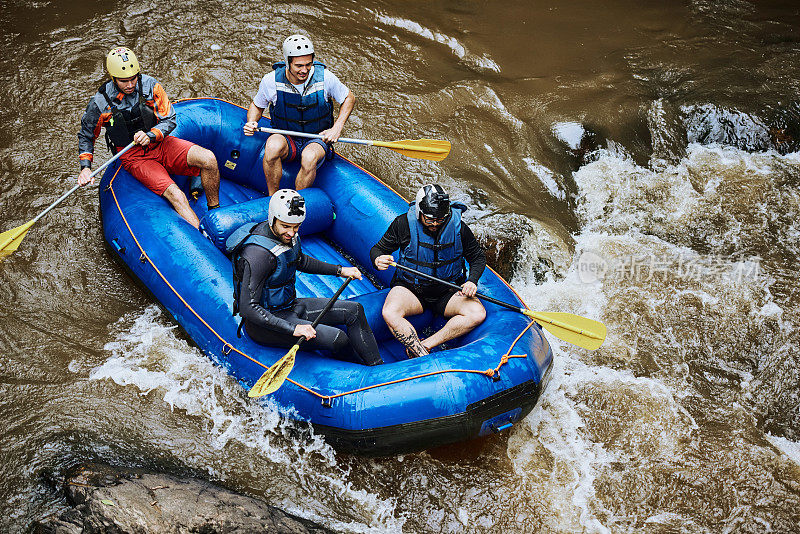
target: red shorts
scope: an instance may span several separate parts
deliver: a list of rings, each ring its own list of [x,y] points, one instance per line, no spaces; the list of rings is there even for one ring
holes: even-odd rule
[[[166,136],[160,143],[150,143],[147,147],[135,146],[120,157],[120,161],[125,169],[138,180],[152,191],[160,196],[174,182],[169,175],[198,176],[201,168],[188,165],[187,159],[188,151],[194,144],[185,140],[170,136]]]

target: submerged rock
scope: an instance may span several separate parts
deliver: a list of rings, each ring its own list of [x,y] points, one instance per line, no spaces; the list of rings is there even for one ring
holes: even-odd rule
[[[528,280],[538,284],[544,282],[549,274],[554,274],[567,268],[572,255],[571,244],[565,243],[557,231],[546,225],[523,216],[503,214],[482,219],[480,224],[475,224],[470,226],[486,254],[487,264],[508,282],[521,270]]]
[[[55,518],[47,518],[33,525],[32,532],[45,534],[116,533],[182,533],[186,532],[225,533],[270,532],[291,534],[312,533],[325,533],[329,531],[307,520],[292,516],[255,498],[244,496],[196,478],[179,478],[173,476],[94,464],[74,468],[65,478],[64,491],[69,509]]]
[[[511,235],[501,238],[480,236],[479,241],[485,252],[487,261],[487,265],[493,269],[505,279],[509,281],[512,275],[517,251],[521,244],[521,236]]]

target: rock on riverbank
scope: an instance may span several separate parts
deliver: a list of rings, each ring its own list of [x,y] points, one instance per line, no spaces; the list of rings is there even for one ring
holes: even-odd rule
[[[73,469],[64,480],[64,491],[69,508],[58,516],[44,519],[33,526],[32,532],[45,534],[134,533],[140,534],[199,532],[208,534],[264,532],[294,534],[314,533],[323,534],[329,531],[307,520],[292,516],[255,498],[244,496],[195,478],[179,478],[173,476],[94,464],[89,464]]]

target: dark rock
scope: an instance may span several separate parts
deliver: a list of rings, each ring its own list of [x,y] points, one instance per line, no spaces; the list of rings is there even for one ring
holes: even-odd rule
[[[481,219],[481,224],[469,225],[485,252],[488,265],[508,282],[519,268],[537,284],[545,281],[548,275],[557,271],[555,262],[565,263],[558,258],[568,261],[572,253],[569,245],[563,242],[559,235],[553,232],[544,225],[521,216],[499,215]]]
[[[794,139],[793,135],[789,132],[788,128],[771,127],[769,130],[770,136],[773,141],[776,145],[782,145],[786,143],[793,143]]]
[[[688,141],[688,135],[681,110],[675,105],[663,99],[659,99],[652,104],[647,114],[647,122],[651,137],[652,151],[651,161],[655,167],[659,167],[659,163],[676,165],[687,155]]]
[[[72,507],[55,518],[46,518],[34,524],[31,531],[38,534],[151,533],[177,533],[200,532],[208,534],[266,532],[293,534],[308,533],[324,533],[329,531],[307,520],[292,516],[255,498],[241,495],[196,478],[182,478],[137,470],[123,469],[90,463],[74,469],[65,477],[64,491],[68,505]]]
[[[519,247],[521,242],[521,236],[504,236],[503,238],[491,237],[480,237],[479,241],[485,252],[487,261],[487,265],[493,269],[505,279],[509,280],[513,272],[515,258],[515,254]]]

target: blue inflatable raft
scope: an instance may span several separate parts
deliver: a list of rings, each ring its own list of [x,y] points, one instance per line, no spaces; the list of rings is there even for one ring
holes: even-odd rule
[[[369,251],[397,215],[407,210],[407,202],[382,182],[351,162],[337,155],[319,171],[313,188],[303,190],[310,216],[300,229],[304,253],[328,262],[356,266],[369,276],[351,282],[341,297],[362,302],[380,347],[384,365],[369,367],[333,359],[321,351],[300,351],[288,380],[271,397],[290,418],[308,421],[337,449],[371,455],[384,455],[414,451],[486,435],[507,429],[530,412],[539,397],[552,361],[552,352],[539,327],[521,314],[486,302],[487,318],[478,328],[431,355],[409,360],[386,326],[380,314],[393,270],[380,272],[370,265]],[[260,346],[245,335],[237,338],[238,318],[232,315],[232,262],[219,248],[227,236],[242,224],[264,220],[267,215],[266,183],[262,163],[265,135],[243,136],[246,110],[221,100],[206,98],[175,103],[178,125],[173,134],[214,151],[221,172],[220,198],[223,208],[207,213],[205,198],[191,201],[207,237],[190,226],[161,198],[153,194],[117,164],[106,170],[99,189],[104,237],[110,253],[156,298],[201,350],[248,388],[287,350]],[[330,297],[342,282],[336,277],[298,273],[297,290],[299,297]],[[480,279],[479,291],[500,300],[522,305],[514,291],[489,268]],[[419,332],[442,326],[443,320],[426,312],[412,320]],[[281,187],[292,187],[297,166],[286,165]],[[177,184],[188,188],[186,177],[175,177]]]

